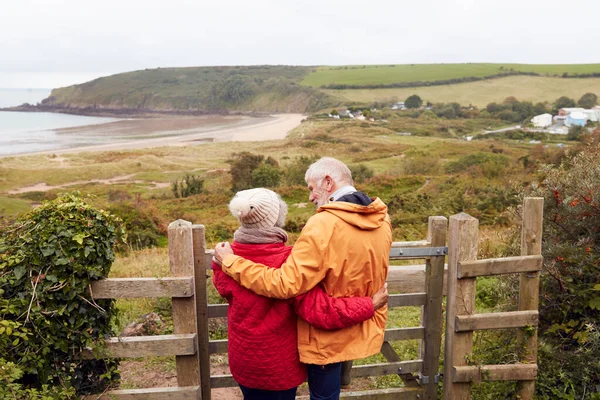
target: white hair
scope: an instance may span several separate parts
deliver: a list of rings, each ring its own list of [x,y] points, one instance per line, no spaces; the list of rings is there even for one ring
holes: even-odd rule
[[[308,184],[309,179],[310,180],[322,181],[326,176],[330,176],[337,185],[353,185],[352,175],[350,170],[343,162],[331,157],[322,157],[322,158],[310,165],[305,174],[305,180]]]

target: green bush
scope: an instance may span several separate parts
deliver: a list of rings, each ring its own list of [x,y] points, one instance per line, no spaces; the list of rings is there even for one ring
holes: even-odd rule
[[[264,163],[255,169],[252,174],[252,183],[254,187],[266,187],[275,188],[279,186],[282,178],[282,171],[277,167],[270,164]]]
[[[315,156],[300,156],[291,163],[288,166],[284,168],[284,181],[286,185],[305,185],[305,174],[309,166],[313,163],[318,160],[319,157]]]
[[[123,202],[111,206],[109,210],[121,219],[128,235],[128,246],[134,249],[138,249],[157,246],[162,236],[160,229],[152,217],[152,215],[141,207],[136,207],[128,203]],[[118,250],[127,250],[121,248]]]
[[[352,177],[355,182],[361,183],[373,177],[374,173],[372,169],[363,164],[358,164],[356,165],[352,165],[348,168],[351,170]]]
[[[180,181],[178,180],[173,183],[172,187],[172,191],[176,199],[177,198],[185,198],[194,195],[200,194],[203,192],[204,180],[194,175],[186,174],[184,178]]]
[[[445,168],[447,173],[455,173],[464,171],[472,167],[479,167],[485,177],[492,178],[500,176],[509,164],[509,160],[507,156],[500,154],[478,152],[471,154],[462,157],[458,160],[447,163]]]
[[[546,165],[541,172],[542,180],[529,195],[544,197],[544,215],[542,248],[544,259],[540,288],[540,371],[536,387],[539,399],[565,399],[584,398],[584,392],[591,399],[600,399],[600,287],[600,210],[600,198],[598,189],[600,185],[600,146],[596,144],[587,147],[579,153],[568,157],[559,165]]]
[[[255,169],[259,167],[264,162],[264,156],[260,155],[256,155],[248,152],[243,152],[241,153],[233,154],[233,158],[229,161],[231,166],[230,172],[232,177],[232,191],[235,192],[242,190],[253,188],[252,175]]]
[[[115,256],[114,248],[125,236],[119,219],[86,203],[78,194],[66,194],[31,211],[3,230],[0,241],[0,352],[6,365],[14,365],[10,380],[13,389],[24,392],[14,398],[27,398],[26,390],[34,388],[56,387],[67,392],[74,390],[78,395],[101,392],[119,377],[116,360],[81,360],[79,354],[85,347],[99,348],[105,338],[112,336],[111,325],[117,315],[113,300],[92,300],[89,287],[90,281],[107,277]]]

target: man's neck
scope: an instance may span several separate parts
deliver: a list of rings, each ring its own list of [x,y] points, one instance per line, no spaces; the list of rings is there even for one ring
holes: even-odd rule
[[[348,194],[353,193],[357,191],[352,185],[340,185],[332,194],[328,196],[329,201],[336,201],[341,197]]]

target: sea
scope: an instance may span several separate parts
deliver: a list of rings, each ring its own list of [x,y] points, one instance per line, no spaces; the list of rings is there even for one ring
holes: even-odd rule
[[[87,146],[107,143],[108,138],[104,137],[74,134],[62,135],[57,133],[56,129],[106,123],[119,120],[114,118],[79,116],[56,113],[32,112],[19,112],[1,111],[0,116],[0,156],[6,156]],[[35,105],[50,95],[51,89],[0,89],[0,108],[16,106],[26,103]]]

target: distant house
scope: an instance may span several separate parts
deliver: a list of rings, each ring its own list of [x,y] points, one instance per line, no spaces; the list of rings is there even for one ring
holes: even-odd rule
[[[581,126],[585,126],[587,122],[587,116],[584,112],[574,111],[576,112],[571,112],[567,117],[565,124],[566,126],[570,127],[574,125]]]
[[[596,122],[600,121],[600,109],[587,109],[583,111],[586,115],[588,120],[592,122]]]
[[[391,108],[393,110],[406,110],[405,102],[398,102],[394,104],[393,104]]]
[[[552,123],[553,119],[551,114],[547,113],[543,113],[545,114],[538,115],[532,118],[532,122],[535,128],[544,128],[548,127],[553,124]]]
[[[567,118],[567,116],[564,116],[558,115],[553,117],[554,123],[555,125],[560,126],[564,126]]]
[[[586,110],[583,108],[578,107],[574,107],[572,108],[563,108],[558,111],[558,115],[561,116],[567,116],[573,112],[582,112]]]

